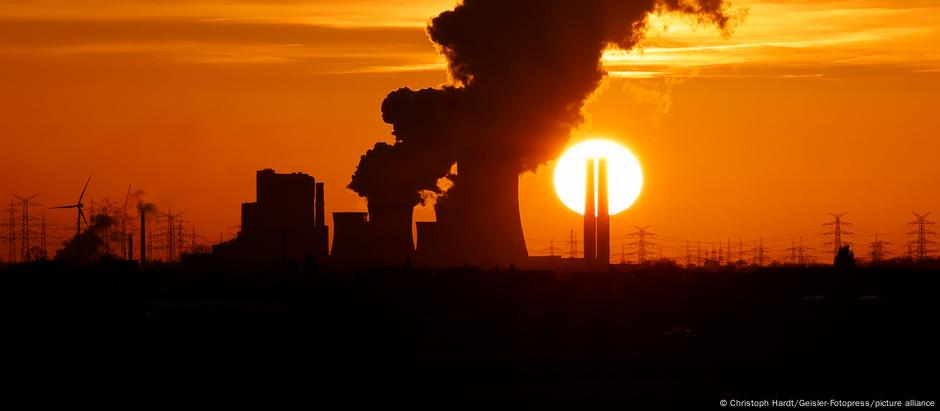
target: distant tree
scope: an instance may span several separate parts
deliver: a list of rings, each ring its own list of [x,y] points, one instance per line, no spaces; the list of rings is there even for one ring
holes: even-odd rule
[[[850,269],[855,267],[856,263],[854,253],[851,249],[849,245],[843,245],[838,251],[834,261],[834,267],[841,269]]]

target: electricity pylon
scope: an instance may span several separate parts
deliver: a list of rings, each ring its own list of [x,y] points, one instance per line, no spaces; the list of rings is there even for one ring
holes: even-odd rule
[[[28,197],[24,197],[14,194],[13,196],[22,202],[21,222],[21,232],[20,236],[21,256],[21,261],[26,262],[32,260],[30,238],[30,230],[29,215],[30,201],[39,195],[37,194]]]
[[[871,264],[877,264],[881,263],[886,255],[891,253],[884,248],[891,243],[879,240],[877,232],[875,238],[873,242],[869,244],[870,248],[869,256],[871,257]]]
[[[915,238],[908,243],[912,253],[912,258],[916,261],[921,261],[927,259],[933,250],[929,248],[936,242],[928,238],[937,234],[929,228],[936,224],[926,219],[931,213],[922,214],[912,213],[918,218],[914,221],[908,224],[916,228],[912,231],[907,233]]]
[[[657,234],[646,231],[651,227],[649,226],[641,227],[637,226],[633,226],[638,230],[628,235],[637,240],[629,244],[637,250],[630,254],[636,256],[637,264],[642,264],[648,261],[648,251],[650,247],[656,246],[656,244],[648,240],[648,238],[655,238]]]
[[[842,217],[848,214],[844,212],[839,214],[831,213],[827,213],[835,219],[824,224],[824,226],[832,227],[833,230],[822,234],[824,236],[832,238],[823,245],[832,245],[833,256],[837,255],[839,250],[845,245],[849,245],[853,244],[844,238],[854,235],[854,233],[847,230],[853,224],[842,220]]]

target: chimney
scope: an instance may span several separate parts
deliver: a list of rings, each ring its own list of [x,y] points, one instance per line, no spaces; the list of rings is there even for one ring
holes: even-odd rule
[[[596,224],[597,218],[595,212],[595,183],[594,178],[595,174],[594,159],[591,158],[586,160],[585,202],[584,217],[584,261],[594,262],[596,256]]]
[[[322,227],[326,226],[325,221],[325,212],[324,183],[319,182],[315,184],[315,211],[316,215],[315,220],[315,227]]]
[[[141,264],[145,264],[147,259],[146,246],[146,213],[143,209],[140,212],[140,260]]]
[[[598,188],[597,203],[598,216],[597,219],[597,259],[600,264],[609,264],[610,258],[610,220],[608,194],[608,174],[607,159],[602,157],[598,159],[598,169],[597,184]]]

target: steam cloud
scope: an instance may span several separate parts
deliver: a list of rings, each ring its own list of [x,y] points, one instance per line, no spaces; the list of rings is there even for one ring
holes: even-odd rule
[[[581,107],[606,74],[601,65],[601,57],[605,48],[612,46],[627,50],[632,49],[645,33],[648,15],[657,12],[682,12],[725,30],[729,24],[725,0],[465,0],[454,9],[440,14],[428,25],[428,34],[449,62],[450,85],[419,90],[403,88],[390,93],[382,104],[383,121],[393,125],[394,144],[378,143],[362,157],[348,187],[372,202],[416,205],[422,202],[421,191],[441,193],[436,181],[447,174],[452,164],[463,159],[485,159],[511,165],[522,173],[558,156],[569,138],[570,130],[583,122]]]

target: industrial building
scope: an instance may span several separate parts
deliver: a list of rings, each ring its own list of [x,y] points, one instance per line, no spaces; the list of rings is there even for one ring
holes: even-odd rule
[[[240,231],[235,239],[213,246],[213,254],[224,260],[249,261],[302,260],[306,259],[325,260],[328,254],[329,230],[325,220],[324,184],[316,182],[313,176],[302,173],[279,174],[272,169],[264,169],[256,172],[256,202],[242,203]]]

